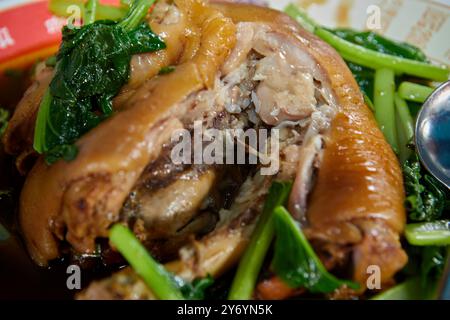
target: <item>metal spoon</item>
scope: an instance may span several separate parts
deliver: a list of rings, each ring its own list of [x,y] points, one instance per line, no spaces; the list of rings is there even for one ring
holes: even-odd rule
[[[415,141],[419,156],[424,166],[431,174],[448,188],[450,188],[450,81],[447,81],[436,89],[427,99],[423,105],[417,119],[415,131]],[[447,265],[439,285],[439,299],[450,300],[450,256]]]
[[[450,189],[450,81],[447,81],[436,89],[427,99],[423,105],[417,119],[415,131],[415,141],[419,156],[424,166],[433,176]]]

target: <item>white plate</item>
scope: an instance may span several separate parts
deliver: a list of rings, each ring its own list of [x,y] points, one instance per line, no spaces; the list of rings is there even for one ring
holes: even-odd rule
[[[321,24],[330,27],[348,27],[360,30],[370,29],[393,39],[410,43],[419,47],[434,61],[450,65],[450,0],[437,0],[433,1],[419,0],[299,0],[295,1],[289,0],[269,0],[268,3],[273,7],[281,10],[291,2],[304,8],[312,18]]]

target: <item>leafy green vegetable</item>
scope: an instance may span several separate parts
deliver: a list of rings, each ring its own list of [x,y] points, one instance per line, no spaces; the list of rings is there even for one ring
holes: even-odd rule
[[[5,227],[0,223],[0,242],[3,241],[5,241],[9,239],[11,235]]]
[[[164,266],[155,261],[136,237],[131,230],[120,224],[115,224],[110,230],[110,241],[131,265],[136,273],[141,276],[146,284],[159,299],[167,299],[176,300],[180,299],[201,300],[205,298],[205,291],[214,283],[214,279],[209,274],[207,277],[195,279],[192,283],[188,283],[181,279],[175,276],[164,268]]]
[[[54,55],[52,56],[51,56],[45,60],[45,65],[48,67],[55,67],[56,65],[57,59],[55,55]]]
[[[441,65],[441,66],[402,57],[373,50],[346,40],[340,37],[326,29],[319,27],[315,29],[315,34],[335,48],[345,60],[358,64],[362,66],[374,69],[385,68],[391,69],[397,73],[402,73],[418,77],[439,81],[444,81],[448,79],[449,73],[447,66]]]
[[[349,68],[352,72],[362,92],[369,97],[372,102],[373,100],[374,77],[375,73],[374,70],[367,68],[351,62],[347,62],[347,64]]]
[[[3,135],[6,130],[8,123],[8,121],[10,114],[8,110],[1,108],[0,109],[0,137]]]
[[[9,78],[14,79],[20,79],[24,74],[24,70],[18,69],[12,68],[14,69],[8,69],[4,70],[3,75]]]
[[[185,299],[192,300],[201,300],[205,299],[205,292],[214,282],[214,280],[210,275],[206,276],[208,277],[195,279],[192,283],[186,283],[182,285],[180,289]]]
[[[408,263],[403,272],[404,275],[409,278],[415,278],[419,280],[416,289],[421,290],[422,298],[427,299],[436,298],[436,295],[440,280],[443,274],[448,255],[450,250],[450,246],[417,246],[406,244],[406,248],[408,256]]]
[[[415,119],[417,116],[422,107],[422,105],[424,104],[415,102],[409,101],[407,103],[411,113],[411,116]]]
[[[444,187],[436,180],[431,176],[426,173],[418,160],[416,155],[415,155],[404,164],[404,174],[407,197],[406,205],[409,215],[408,220],[413,221],[430,221],[419,223],[410,223],[406,226],[405,235],[408,242],[406,248],[408,255],[408,264],[403,271],[406,275],[419,277],[421,279],[419,288],[422,290],[422,295],[424,299],[432,299],[437,297],[437,290],[440,279],[443,273],[445,262],[448,256],[450,246],[448,245],[450,238],[448,220],[440,221],[435,219],[448,217],[450,207]]]
[[[373,113],[375,110],[375,108],[372,101],[371,100],[367,95],[363,93],[364,101],[365,103],[369,108]]]
[[[394,101],[395,81],[395,77],[394,72],[390,69],[383,68],[376,70],[374,84],[374,97],[375,117],[379,126],[385,137],[396,154],[399,151],[396,124]]]
[[[439,246],[428,246],[423,248],[422,253],[422,257],[420,267],[421,281],[423,286],[430,282],[434,282],[440,279],[443,273],[447,259],[449,247]]]
[[[371,298],[371,300],[421,300],[427,298],[423,289],[421,285],[420,278],[418,277],[413,277],[400,284],[397,285]]]
[[[11,199],[12,198],[13,190],[11,189],[0,189],[0,200],[9,199]]]
[[[273,216],[273,211],[277,206],[282,205],[287,201],[292,185],[290,182],[279,182],[275,181],[271,186],[265,202],[263,210],[249,243],[241,259],[229,293],[229,299],[236,300],[250,299],[253,293],[254,287],[264,259],[274,236]]]
[[[394,98],[395,104],[395,110],[396,126],[398,142],[399,152],[399,156],[401,163],[403,163],[410,158],[413,151],[410,146],[412,142],[414,135],[414,121],[412,117],[408,106],[404,100],[396,93]]]
[[[64,159],[63,160],[68,162],[74,160],[78,154],[78,150],[76,146],[72,144],[62,144],[64,145],[59,145],[55,147],[46,155],[46,159],[47,163],[53,163],[60,159]]]
[[[336,30],[326,29],[341,38],[353,43],[378,52],[413,60],[423,62],[428,62],[426,55],[418,48],[407,43],[397,42],[393,41],[373,32],[361,32],[348,29],[334,29]]]
[[[436,299],[439,285],[439,281],[442,276],[448,256],[448,247],[442,247],[429,246],[427,247],[409,247],[408,257],[410,261],[408,263],[409,266],[413,265],[417,269],[406,281],[391,288],[373,297],[372,300],[425,300]]]
[[[158,74],[161,75],[168,74],[174,71],[175,69],[175,67],[173,66],[166,66],[161,68]]]
[[[422,171],[424,171],[416,155],[413,155],[413,157],[405,162],[403,166],[403,170],[406,193],[406,207],[409,214],[409,219],[413,221],[432,221],[440,218],[444,210],[447,206],[446,199],[446,192],[443,186],[432,176]]]
[[[433,91],[434,89],[426,86],[405,81],[400,84],[400,85],[398,89],[398,93],[403,99],[416,102],[423,103]]]
[[[128,35],[130,39],[129,46],[130,44],[130,50],[131,54],[135,54],[160,50],[166,48],[166,46],[159,36],[153,33],[147,23],[142,23],[129,33]]]
[[[420,246],[431,246],[450,245],[450,220],[438,220],[431,222],[413,223],[406,226],[405,232],[405,236],[409,243],[413,245]]]
[[[147,23],[141,23],[153,1],[141,0],[133,3],[128,16],[118,23],[106,20],[93,22],[78,29],[71,29],[66,26],[63,30],[63,41],[57,56],[56,72],[50,86],[41,103],[36,123],[34,142],[34,147],[37,152],[46,154],[46,162],[52,163],[61,158],[68,160],[72,159],[76,154],[72,145],[79,137],[90,130],[107,117],[112,114],[112,99],[128,80],[130,68],[130,61],[133,54],[158,50],[165,48],[164,42],[152,32]]]
[[[155,295],[160,299],[165,299],[176,300],[183,299],[183,296],[171,274],[161,265],[150,256],[145,248],[128,228],[120,224],[116,224],[111,228],[109,237],[111,242],[125,258],[133,268],[142,278]]]
[[[303,287],[314,293],[328,293],[333,291],[344,285],[355,290],[359,288],[359,284],[349,281],[338,279],[327,271],[317,256],[298,225],[287,211],[287,210],[280,206],[275,209],[274,218],[276,238],[272,266],[277,275],[290,286],[294,288]]]
[[[86,9],[84,5],[85,1],[83,0],[49,0],[49,10],[54,14],[58,16],[68,17],[72,15],[74,12],[68,9],[72,6],[76,6],[80,9],[80,13],[84,18]],[[117,6],[98,4],[97,7],[96,19],[106,19],[116,21],[122,19],[126,15],[128,10],[128,6]]]
[[[128,6],[132,5],[133,1],[134,0],[122,0],[119,2],[123,5]]]
[[[99,0],[88,0],[85,7],[83,19],[84,20],[84,24],[89,24],[93,23],[96,19],[97,7],[99,3]]]

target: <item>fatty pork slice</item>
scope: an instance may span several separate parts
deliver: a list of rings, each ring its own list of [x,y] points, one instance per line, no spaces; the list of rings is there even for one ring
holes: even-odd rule
[[[140,87],[129,101],[129,105],[122,111],[117,113],[79,139],[76,144],[79,150],[77,158],[70,162],[60,161],[48,167],[41,157],[26,179],[20,201],[20,223],[28,249],[34,261],[41,265],[46,265],[48,261],[60,256],[59,241],[65,240],[80,253],[93,252],[96,238],[107,236],[110,225],[118,220],[120,211],[124,201],[148,163],[157,159],[163,143],[169,139],[173,131],[183,126],[178,118],[187,111],[177,105],[191,94],[210,85],[220,66],[228,55],[235,42],[235,26],[227,17],[197,1],[188,1],[192,3],[193,23],[201,29],[198,47],[192,59],[180,65],[170,74],[152,79]]]
[[[375,265],[380,267],[383,285],[389,283],[397,271],[406,264],[407,257],[401,246],[399,239],[405,225],[404,194],[399,163],[378,127],[370,111],[365,104],[358,87],[344,61],[330,46],[298,26],[281,13],[268,9],[245,5],[215,4],[217,8],[236,22],[263,22],[264,26],[253,32],[253,37],[246,35],[248,39],[266,39],[255,46],[237,42],[243,50],[254,49],[264,55],[262,48],[289,61],[293,72],[305,72],[311,74],[322,99],[331,109],[318,105],[311,111],[309,103],[299,106],[287,115],[297,114],[298,120],[309,111],[311,120],[298,153],[298,166],[289,206],[290,211],[303,225],[304,231],[319,253],[326,251],[336,262],[325,264],[331,268],[344,263],[349,257],[352,262],[348,269],[353,271],[352,278],[361,284],[361,293],[365,290],[368,266]],[[219,275],[237,260],[252,232],[242,232],[252,228],[252,224],[245,224],[237,232],[220,225],[213,232],[186,249],[187,254],[175,264],[179,273],[191,278],[209,273]],[[285,119],[276,117],[282,114],[276,103],[271,103],[275,112],[262,113],[257,107],[259,98],[256,93],[255,108],[262,120],[268,114],[273,122],[281,125]],[[228,245],[226,250],[215,250],[221,240]],[[229,58],[238,59],[245,55],[233,52]],[[259,37],[254,36],[265,27],[269,30]],[[270,77],[261,77],[260,87]],[[289,89],[289,80],[285,80],[285,88]],[[320,108],[324,111],[320,117],[317,113]],[[322,120],[331,117],[331,123]]]

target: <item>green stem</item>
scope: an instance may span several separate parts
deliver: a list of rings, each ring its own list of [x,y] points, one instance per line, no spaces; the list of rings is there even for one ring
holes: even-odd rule
[[[315,34],[335,48],[343,57],[344,59],[372,69],[387,68],[391,69],[399,73],[403,73],[427,79],[439,81],[447,81],[450,72],[446,66],[439,66],[403,58],[383,53],[368,49],[345,40],[322,28],[316,28]]]
[[[3,135],[7,128],[9,120],[10,114],[11,113],[7,110],[2,108],[0,108],[0,145],[1,143],[1,139]],[[0,197],[1,195],[1,190],[0,192]]]
[[[314,33],[315,29],[316,29],[317,25],[314,20],[313,20],[301,9],[297,6],[291,3],[284,10],[284,12],[294,19],[305,29],[313,33]]]
[[[340,280],[328,272],[317,255],[298,224],[287,210],[282,206],[278,206],[274,211],[274,226],[277,238],[275,242],[274,251],[274,257],[272,263],[272,268],[277,275],[287,284],[293,288],[302,287],[312,292],[332,292],[343,285],[356,290],[360,287],[358,283],[346,280]],[[308,277],[312,277],[315,281],[309,281]]]
[[[127,17],[126,17],[118,24],[126,30],[130,31],[136,28],[146,16],[150,8],[156,0],[136,0],[132,5],[132,6]]]
[[[267,252],[274,236],[273,211],[277,206],[284,204],[288,197],[291,188],[291,184],[284,184],[275,182],[271,187],[261,215],[247,247],[241,259],[234,279],[233,280],[229,294],[228,299],[233,300],[246,300],[251,298],[253,293],[258,275]]]
[[[84,16],[85,8],[83,0],[49,0],[49,10],[57,16],[67,17],[73,14],[72,10],[67,10],[72,6],[77,6],[80,10],[81,15]],[[96,18],[100,20],[110,20],[117,21],[125,17],[128,11],[128,7],[124,6],[120,7],[108,5],[98,4],[96,14]]]
[[[165,270],[163,266],[157,262],[150,256],[145,248],[128,228],[120,224],[115,224],[110,231],[110,241],[126,259],[134,269],[136,273],[140,275],[151,290],[159,299],[170,300],[179,300],[183,299],[183,296],[169,273]]]
[[[387,290],[371,298],[371,300],[420,300],[424,299],[424,290],[422,290],[420,278],[412,278]]]
[[[9,239],[11,234],[8,231],[0,222],[0,242],[5,241]]]
[[[381,68],[383,69],[376,70],[374,82],[374,97],[375,117],[386,139],[390,144],[393,150],[398,154],[398,147],[395,120],[394,95],[395,84],[394,79],[394,72],[389,69]]]
[[[133,0],[121,0],[120,3],[122,5],[127,6],[131,6],[133,4]]]
[[[244,255],[241,260],[228,297],[231,300],[237,300],[250,299],[252,295],[261,266],[274,235],[273,217],[261,217],[261,222],[257,227],[254,234],[249,244],[249,248]]]
[[[96,13],[98,5],[98,0],[88,0],[88,3],[87,1],[85,9],[84,13],[84,17],[83,21],[85,25],[92,24],[96,19]]]
[[[431,245],[441,246],[450,245],[450,220],[441,220],[439,221],[429,222],[408,224],[405,229],[405,236],[409,243],[413,245],[420,246],[433,246]]]
[[[372,112],[376,111],[375,110],[375,108],[372,101],[371,100],[367,95],[363,93],[364,102],[365,102],[368,107],[369,107]]]
[[[399,87],[398,90],[400,97],[406,100],[422,103],[423,103],[434,90],[434,89],[429,87],[409,82],[402,82]]]
[[[33,147],[37,152],[41,154],[47,151],[45,143],[46,139],[46,126],[52,100],[52,96],[49,89],[47,89],[44,95],[40,104],[35,126],[35,130]]]
[[[399,151],[400,159],[402,163],[407,160],[411,156],[412,150],[407,145],[412,141],[414,134],[414,121],[412,117],[408,106],[406,102],[397,94],[395,94],[395,103],[396,117],[397,131],[399,146]]]

